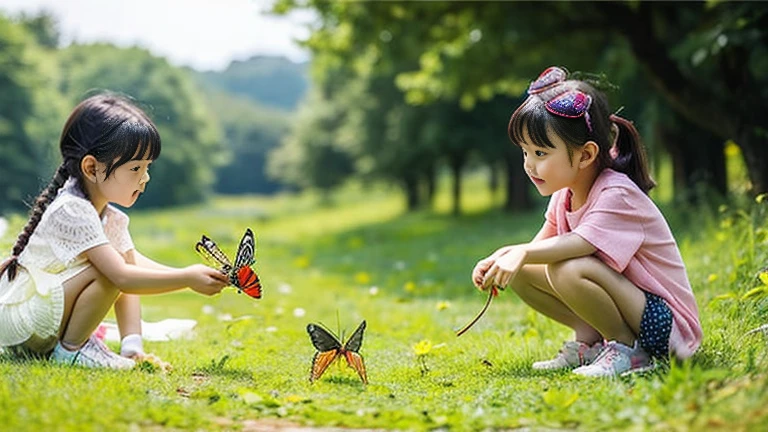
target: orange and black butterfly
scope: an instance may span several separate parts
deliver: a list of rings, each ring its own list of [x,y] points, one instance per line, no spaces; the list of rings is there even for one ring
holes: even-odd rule
[[[361,323],[346,342],[342,343],[336,336],[326,329],[314,324],[308,324],[307,330],[311,338],[312,343],[317,350],[313,358],[310,378],[310,382],[313,382],[321,377],[327,368],[338,358],[342,356],[345,358],[349,366],[355,370],[364,384],[368,384],[363,358],[358,352],[361,347],[363,339],[363,335],[366,325],[366,321],[362,321]]]
[[[251,297],[259,299],[262,294],[262,287],[258,276],[251,267],[255,262],[255,242],[253,233],[248,227],[240,243],[235,259],[234,266],[220,248],[211,239],[204,235],[196,245],[195,250],[207,260],[220,267],[221,271],[227,274],[231,284],[237,288],[239,292],[244,292]]]

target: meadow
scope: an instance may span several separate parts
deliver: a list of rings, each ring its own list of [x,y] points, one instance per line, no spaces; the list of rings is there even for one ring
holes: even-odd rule
[[[202,297],[188,290],[143,299],[144,319],[189,318],[198,321],[192,338],[144,343],[147,349],[174,365],[168,374],[147,368],[124,372],[60,367],[37,361],[0,360],[0,423],[2,430],[259,430],[293,425],[412,430],[556,429],[577,430],[762,430],[768,429],[766,334],[748,331],[768,322],[768,274],[762,272],[767,256],[766,201],[745,199],[715,209],[662,206],[677,237],[699,305],[705,336],[701,350],[690,359],[642,375],[602,380],[578,378],[566,372],[545,373],[531,369],[531,362],[552,356],[571,333],[532,311],[510,292],[502,292],[479,323],[459,339],[453,332],[472,318],[486,298],[471,285],[469,275],[476,261],[504,244],[528,241],[541,225],[543,208],[524,214],[506,214],[496,209],[500,197],[490,196],[480,184],[471,183],[464,198],[464,216],[449,216],[447,197],[439,196],[432,211],[406,213],[400,196],[387,189],[350,187],[327,198],[311,194],[240,198],[220,197],[205,205],[162,211],[130,211],[132,232],[137,249],[156,260],[179,267],[202,261],[193,248],[202,233],[209,235],[227,252],[232,254],[246,226],[254,230],[257,239],[256,268],[265,289],[262,300],[253,300],[229,288],[216,297]],[[335,332],[349,335],[363,319],[368,321],[361,352],[367,365],[369,385],[363,385],[353,371],[340,361],[313,385],[308,381],[313,349],[305,326],[320,322]],[[4,252],[24,220],[17,217],[0,243]]]

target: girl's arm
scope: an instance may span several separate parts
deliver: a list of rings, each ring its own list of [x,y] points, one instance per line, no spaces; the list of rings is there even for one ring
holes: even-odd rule
[[[136,249],[132,249],[126,254],[130,257],[128,262],[132,262],[137,265],[145,268],[149,268],[163,270],[172,270],[173,268],[157,262],[143,255]]]
[[[524,264],[548,264],[578,257],[591,255],[596,252],[596,248],[577,234],[568,233],[563,235],[547,238],[543,240],[534,241],[522,247],[525,257]]]
[[[576,234],[569,233],[563,235],[552,237],[522,245],[515,246],[498,259],[494,263],[485,274],[482,283],[482,288],[486,288],[492,285],[505,286],[511,281],[523,265],[530,264],[549,264],[592,254],[597,251],[594,246]]]
[[[474,285],[482,290],[487,286],[485,282],[488,271],[489,271],[498,259],[516,248],[525,247],[533,243],[540,241],[546,237],[548,232],[546,225],[543,225],[542,227],[530,243],[526,244],[507,245],[498,249],[489,256],[479,261],[474,268],[471,276]]]
[[[109,243],[89,249],[85,253],[89,261],[122,292],[132,294],[154,294],[168,292],[188,287],[202,294],[211,295],[218,293],[228,282],[227,277],[217,270],[203,265],[195,265],[180,269],[172,268],[162,269],[146,268],[126,263],[125,259]]]

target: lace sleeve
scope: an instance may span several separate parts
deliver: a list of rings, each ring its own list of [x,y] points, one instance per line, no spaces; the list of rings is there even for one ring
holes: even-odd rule
[[[80,254],[89,249],[109,242],[106,236],[97,212],[87,200],[70,196],[62,196],[53,204],[46,212],[45,216],[38,229],[48,242],[54,255],[65,264],[69,264]]]
[[[130,220],[128,215],[112,206],[107,206],[106,219],[104,223],[104,231],[111,244],[116,250],[122,254],[135,248],[128,228]]]

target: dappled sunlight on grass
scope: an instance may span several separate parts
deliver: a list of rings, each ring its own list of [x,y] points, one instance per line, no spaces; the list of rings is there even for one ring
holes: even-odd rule
[[[453,332],[472,319],[486,299],[468,280],[475,262],[504,244],[528,241],[541,225],[543,208],[514,216],[487,209],[491,202],[487,197],[467,206],[479,211],[457,218],[444,211],[406,214],[401,199],[384,191],[349,189],[335,197],[335,207],[314,196],[218,198],[208,205],[174,210],[130,213],[134,243],[147,256],[178,266],[201,262],[193,247],[203,232],[212,237],[231,256],[246,226],[253,228],[257,243],[255,268],[265,288],[262,300],[254,300],[230,288],[210,299],[187,291],[143,298],[144,319],[191,318],[198,322],[191,339],[144,343],[147,349],[175,366],[171,373],[92,371],[54,367],[42,362],[0,361],[0,423],[11,430],[72,429],[84,424],[99,428],[239,429],[255,419],[278,418],[301,424],[422,430],[442,427],[458,430],[527,427],[535,428],[700,430],[715,427],[746,429],[765,424],[766,348],[763,334],[742,335],[768,320],[767,296],[746,293],[765,285],[759,270],[766,264],[768,233],[764,230],[768,202],[732,207],[710,214],[699,212],[695,231],[675,231],[704,318],[704,347],[692,359],[646,375],[612,380],[584,380],[565,372],[533,371],[530,363],[554,355],[571,332],[527,308],[509,289],[502,292],[479,323],[459,339]],[[306,330],[307,323],[321,323],[346,338],[364,318],[368,325],[360,352],[364,358],[370,384],[365,386],[343,360],[334,364],[315,384],[309,384],[309,370],[314,350]]]

